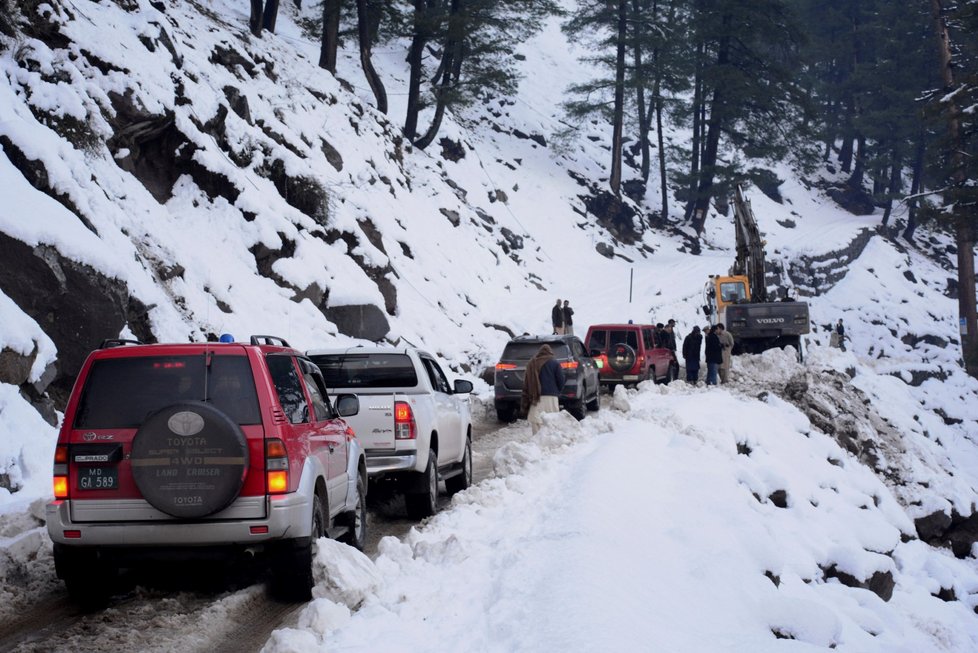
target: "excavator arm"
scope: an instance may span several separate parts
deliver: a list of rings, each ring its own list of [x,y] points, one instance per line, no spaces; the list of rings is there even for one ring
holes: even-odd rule
[[[765,254],[764,249],[765,243],[762,239],[749,201],[744,196],[742,189],[739,185],[735,188],[734,205],[736,241],[736,258],[733,266],[730,271],[731,275],[742,275],[747,276],[750,290],[751,301],[761,303],[768,301],[765,273]]]

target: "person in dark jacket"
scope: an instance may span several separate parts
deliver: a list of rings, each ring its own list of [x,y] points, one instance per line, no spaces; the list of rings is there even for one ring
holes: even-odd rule
[[[558,335],[562,335],[564,332],[564,314],[561,300],[558,298],[555,305],[552,309],[552,318],[553,334]]]
[[[835,333],[837,337],[837,345],[842,351],[846,351],[845,340],[845,329],[843,324],[843,320],[840,318],[837,323],[835,327]]]
[[[718,373],[720,365],[723,363],[723,347],[720,340],[717,327],[713,325],[705,338],[705,358],[707,366],[707,372],[706,385],[716,385],[718,381]]]
[[[565,376],[549,345],[543,344],[535,356],[527,363],[522,393],[522,405],[526,412],[534,434],[536,434],[543,424],[542,413],[555,413],[560,411],[558,398],[565,383]]]
[[[700,365],[700,358],[702,342],[702,337],[699,326],[694,326],[692,332],[683,340],[682,353],[686,367],[686,382],[695,384],[698,380],[698,373]]]
[[[663,336],[663,345],[675,353],[677,349],[677,341],[674,329],[674,321],[670,319],[669,323],[664,326],[661,332]]]
[[[564,300],[562,312],[563,312],[563,326],[564,328],[563,333],[566,335],[573,335],[573,317],[574,311],[569,304],[569,300]]]

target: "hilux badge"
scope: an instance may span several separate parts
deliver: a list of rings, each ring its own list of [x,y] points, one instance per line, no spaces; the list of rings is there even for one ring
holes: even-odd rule
[[[200,432],[204,427],[204,420],[199,414],[189,411],[180,411],[171,416],[167,422],[170,431],[178,435],[185,436],[191,436]]]

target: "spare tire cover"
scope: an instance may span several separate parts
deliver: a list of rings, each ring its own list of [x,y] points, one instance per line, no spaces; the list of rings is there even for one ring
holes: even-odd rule
[[[243,485],[249,463],[247,441],[239,426],[224,413],[211,405],[201,402],[186,402],[166,407],[149,416],[143,423],[134,437],[130,459],[134,481],[145,499],[155,508],[174,517],[185,518],[200,518],[224,509],[237,497]]]
[[[624,373],[630,370],[634,365],[636,361],[636,354],[632,346],[622,343],[611,346],[608,356],[608,361],[611,368],[619,373]]]

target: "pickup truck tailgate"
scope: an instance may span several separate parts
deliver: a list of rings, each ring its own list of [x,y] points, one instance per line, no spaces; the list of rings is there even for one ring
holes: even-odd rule
[[[395,450],[394,423],[394,394],[359,394],[360,410],[357,415],[346,418],[366,451],[387,450]]]

